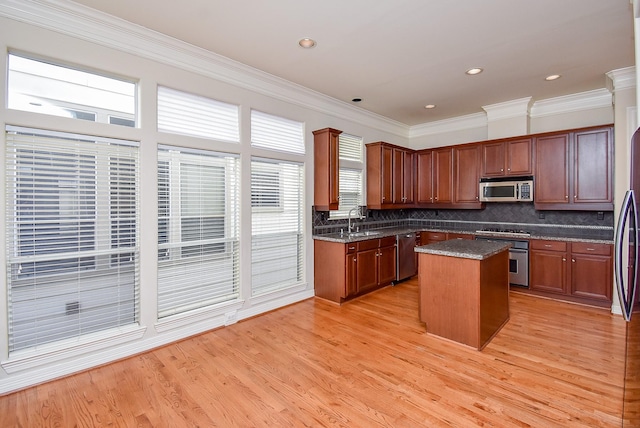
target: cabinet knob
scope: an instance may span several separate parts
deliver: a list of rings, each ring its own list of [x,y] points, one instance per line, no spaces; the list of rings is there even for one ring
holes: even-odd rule
[[[356,262],[357,260],[356,256],[355,258],[354,256],[353,261]]]
[[[509,172],[512,170],[509,168],[506,170]]]
[[[505,169],[501,168],[501,172],[504,172],[504,170]]]
[[[575,263],[576,262],[575,259],[572,259],[572,263]]]
[[[568,195],[565,195],[565,199],[568,199]]]
[[[562,258],[562,261],[565,262],[566,262],[566,258]]]

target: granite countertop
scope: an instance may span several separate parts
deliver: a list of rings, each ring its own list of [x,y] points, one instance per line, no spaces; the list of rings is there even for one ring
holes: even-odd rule
[[[421,253],[479,260],[483,260],[508,249],[512,245],[508,243],[495,241],[483,241],[460,239],[444,241],[414,248],[415,252]]]
[[[313,239],[341,243],[348,243],[381,238],[405,233],[418,232],[464,233],[472,234],[478,236],[512,239],[522,239],[522,237],[507,236],[492,234],[489,232],[477,233],[476,231],[417,227],[413,228],[407,227],[386,228],[374,229],[353,234],[343,233],[337,233],[313,235]],[[561,241],[582,242],[608,244],[614,244],[613,239],[609,240],[605,239],[595,239],[572,236],[551,236],[532,233],[531,236],[524,238],[525,239],[554,240]]]

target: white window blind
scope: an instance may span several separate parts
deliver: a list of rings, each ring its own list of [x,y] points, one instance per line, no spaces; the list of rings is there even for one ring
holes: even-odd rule
[[[9,351],[13,352],[65,339],[79,338],[85,334],[137,323],[139,302],[138,223],[138,144],[87,136],[12,127],[8,127],[6,135],[7,237],[9,312]]]
[[[158,131],[193,136],[229,142],[239,142],[239,106],[188,93],[160,86],[158,90]]]
[[[303,123],[264,113],[256,110],[251,110],[251,142],[252,146],[262,148],[298,154],[305,154],[305,149]]]
[[[362,196],[362,170],[342,168],[339,169],[339,206],[337,211],[331,212],[331,218],[342,217],[347,217],[349,211],[354,207],[363,205]]]
[[[252,158],[252,201],[261,203],[252,203],[252,295],[258,295],[286,288],[301,283],[303,271],[303,215],[304,187],[303,183],[304,169],[302,164],[291,162]]]
[[[91,72],[24,57],[14,54],[9,54],[8,89],[8,108],[52,115],[126,126],[136,126],[136,103],[137,92],[135,83]],[[122,122],[113,122],[108,119],[111,114],[126,119]]]
[[[330,218],[346,218],[349,212],[353,207],[363,205],[363,139],[361,137],[343,133],[339,137],[339,160],[340,164],[339,173],[339,205],[338,210],[330,211]]]
[[[352,135],[344,133],[339,134],[339,142],[338,146],[339,150],[339,160],[344,161],[363,162],[363,141],[362,137]]]
[[[161,146],[158,153],[158,317],[160,318],[238,298],[239,293],[239,158],[234,155]]]

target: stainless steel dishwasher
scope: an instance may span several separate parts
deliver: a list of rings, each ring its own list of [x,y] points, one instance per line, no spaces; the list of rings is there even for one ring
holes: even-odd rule
[[[417,274],[416,256],[414,250],[416,243],[416,233],[413,232],[396,235],[396,283]]]

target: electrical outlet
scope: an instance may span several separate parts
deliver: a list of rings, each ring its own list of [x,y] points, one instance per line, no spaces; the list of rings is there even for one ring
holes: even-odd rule
[[[232,311],[234,312],[229,312],[224,314],[224,325],[227,326],[233,324],[235,324],[237,321],[237,311]]]

